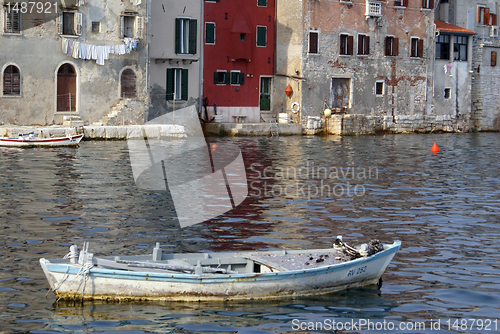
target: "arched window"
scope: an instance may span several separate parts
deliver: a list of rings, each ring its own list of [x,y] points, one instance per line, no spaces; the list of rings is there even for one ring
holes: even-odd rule
[[[121,97],[124,98],[135,98],[137,94],[136,93],[136,76],[133,70],[129,69],[126,69],[122,72],[121,77]]]
[[[5,68],[3,75],[3,94],[10,96],[20,96],[20,73],[19,68],[13,65],[10,65]]]

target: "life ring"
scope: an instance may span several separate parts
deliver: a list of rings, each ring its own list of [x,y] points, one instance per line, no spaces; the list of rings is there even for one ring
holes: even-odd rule
[[[292,112],[296,114],[297,113],[300,111],[300,104],[297,102],[293,102],[291,106],[291,108]],[[295,109],[295,106],[297,106],[297,109]]]

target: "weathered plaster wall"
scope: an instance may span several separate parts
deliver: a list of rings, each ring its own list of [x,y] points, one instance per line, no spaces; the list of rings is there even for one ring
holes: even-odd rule
[[[77,74],[77,112],[86,123],[95,122],[108,113],[111,107],[118,102],[120,95],[120,71],[127,66],[136,71],[138,100],[142,101],[142,105],[147,105],[146,84],[146,68],[145,45],[143,41],[139,42],[137,50],[125,55],[110,55],[104,66],[97,65],[94,60],[75,59],[62,53],[60,36],[56,33],[55,20],[42,23],[31,20],[23,20],[23,29],[20,35],[0,34],[0,67],[4,70],[7,65],[14,64],[21,70],[21,96],[15,97],[0,96],[0,124],[45,125],[62,123],[62,116],[69,113],[56,112],[56,78],[59,67],[65,63],[70,63],[75,67]],[[107,0],[88,0],[87,5],[78,9],[83,15],[82,35],[74,40],[97,45],[120,45],[119,32],[120,14],[127,10],[134,10],[139,15],[145,15],[145,5],[133,6],[129,0],[118,2]],[[91,33],[91,21],[101,22],[101,33]],[[143,106],[136,112],[143,113]],[[0,22],[2,28],[5,22]]]
[[[500,64],[495,66],[491,66],[491,52],[497,52],[497,55],[500,54],[500,45],[482,45],[477,42],[474,48],[473,79],[472,90],[472,110],[475,129],[485,131],[494,131],[498,130],[498,118],[500,111]]]
[[[151,120],[173,110],[193,105],[195,105],[197,109],[199,105],[200,87],[200,71],[203,36],[203,21],[201,17],[202,4],[200,1],[190,0],[182,1],[156,0],[151,2],[150,17],[150,94],[151,104],[149,110],[148,119]],[[175,18],[188,18],[197,20],[197,54],[175,54]],[[175,107],[170,98],[167,102],[166,92],[167,68],[182,68],[188,70],[188,101],[175,101]]]
[[[277,31],[276,40],[276,75],[274,81],[272,103],[271,109],[277,114],[279,112],[287,112],[293,114],[291,107],[294,102],[301,103],[302,80],[290,76],[302,77],[302,73],[303,21],[303,1],[299,0],[285,0],[281,1],[277,1],[277,8],[276,27]],[[285,89],[289,84],[294,92],[288,97],[286,96]]]
[[[411,2],[407,9],[395,8],[391,2],[382,4],[382,16],[378,18],[365,18],[366,2],[360,0],[352,1],[352,4],[344,4],[337,1],[329,0],[325,1],[304,2],[305,15],[303,41],[303,74],[307,79],[303,85],[303,91],[308,93],[302,96],[303,116],[321,114],[324,108],[324,102],[331,106],[331,78],[347,78],[351,80],[351,98],[349,106],[346,111],[351,114],[358,114],[382,117],[386,116],[395,117],[399,115],[425,115],[428,106],[429,85],[432,85],[432,78],[427,74],[433,70],[428,67],[429,59],[434,59],[433,30],[434,13],[429,10],[421,10],[419,2]],[[354,55],[345,56],[339,54],[341,33],[354,36]],[[385,57],[384,45],[387,34],[399,38],[399,56]],[[358,32],[370,36],[370,55],[357,56],[357,40]],[[410,58],[410,37],[417,37],[424,40],[423,58]],[[319,31],[319,54],[308,54],[306,48],[310,29]],[[375,85],[377,81],[384,81],[384,93],[380,96],[375,95]]]

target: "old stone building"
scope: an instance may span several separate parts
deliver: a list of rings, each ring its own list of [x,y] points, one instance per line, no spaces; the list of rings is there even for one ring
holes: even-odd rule
[[[472,107],[472,125],[475,130],[481,131],[498,131],[498,117],[500,105],[500,69],[497,65],[497,55],[500,50],[499,30],[497,19],[499,7],[499,2],[495,0],[476,1],[464,0],[440,1],[436,13],[440,20],[476,32],[471,42],[471,65],[469,69],[472,75],[471,91]]]
[[[37,13],[38,4],[31,11],[15,7],[13,3],[5,2],[1,13],[0,56],[0,124],[35,125],[63,124],[65,119],[72,115],[72,122],[66,121],[66,125],[91,124],[140,124],[172,110],[192,105],[199,106],[201,53],[200,45],[202,4],[198,1],[190,0],[180,3],[173,1],[125,0],[121,1],[103,0],[67,0],[44,9],[43,13]]]
[[[1,124],[41,125],[62,124],[64,116],[77,115],[86,123],[97,122],[115,108],[128,108],[129,114],[126,122],[133,123],[143,122],[147,107],[146,40],[146,4],[136,0],[115,1],[107,0],[76,1],[64,1],[61,5],[54,3],[50,8],[46,6],[42,12],[37,12],[38,6],[30,9],[15,8],[13,4],[4,1],[1,14],[0,55],[0,120]]]
[[[444,88],[436,90],[435,83],[436,69],[443,68],[435,62],[435,37],[436,33],[434,1],[381,1],[359,0],[347,1],[325,0],[321,1],[313,0],[303,1],[283,0],[277,3],[277,74],[274,104],[275,108],[289,113],[311,133],[322,131],[325,126],[330,133],[342,134],[359,133],[372,133],[379,130],[396,132],[467,131],[470,123],[470,97],[467,88],[470,84],[470,75],[467,69],[469,58],[460,66],[467,75],[459,81],[460,96],[451,107],[450,101],[444,101]],[[289,84],[294,92],[288,98],[283,91]],[[324,110],[332,113],[331,117],[323,116]],[[457,101],[460,112],[456,112]],[[457,90],[456,83],[453,92]]]

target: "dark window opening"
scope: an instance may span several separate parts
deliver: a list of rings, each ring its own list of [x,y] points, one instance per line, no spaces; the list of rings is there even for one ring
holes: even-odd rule
[[[319,38],[318,32],[310,32],[309,35],[309,53],[317,54],[318,52],[318,36]]]
[[[450,56],[450,36],[448,35],[439,35],[436,39],[436,59],[442,59],[449,60]]]
[[[465,61],[467,61],[468,45],[468,37],[466,36],[454,36],[454,60]]]
[[[376,94],[377,95],[383,95],[384,91],[384,83],[382,82],[376,82],[376,88],[375,86]]]
[[[358,35],[358,52],[357,50],[358,55],[369,55],[370,51],[370,40],[369,36],[363,35]]]
[[[444,98],[446,99],[450,99],[451,97],[451,89],[449,88],[445,88],[444,93]]]
[[[391,36],[387,36],[385,40],[385,56],[398,56],[399,54],[399,39]]]
[[[353,36],[342,34],[340,36],[340,54],[343,55],[353,55]]]

